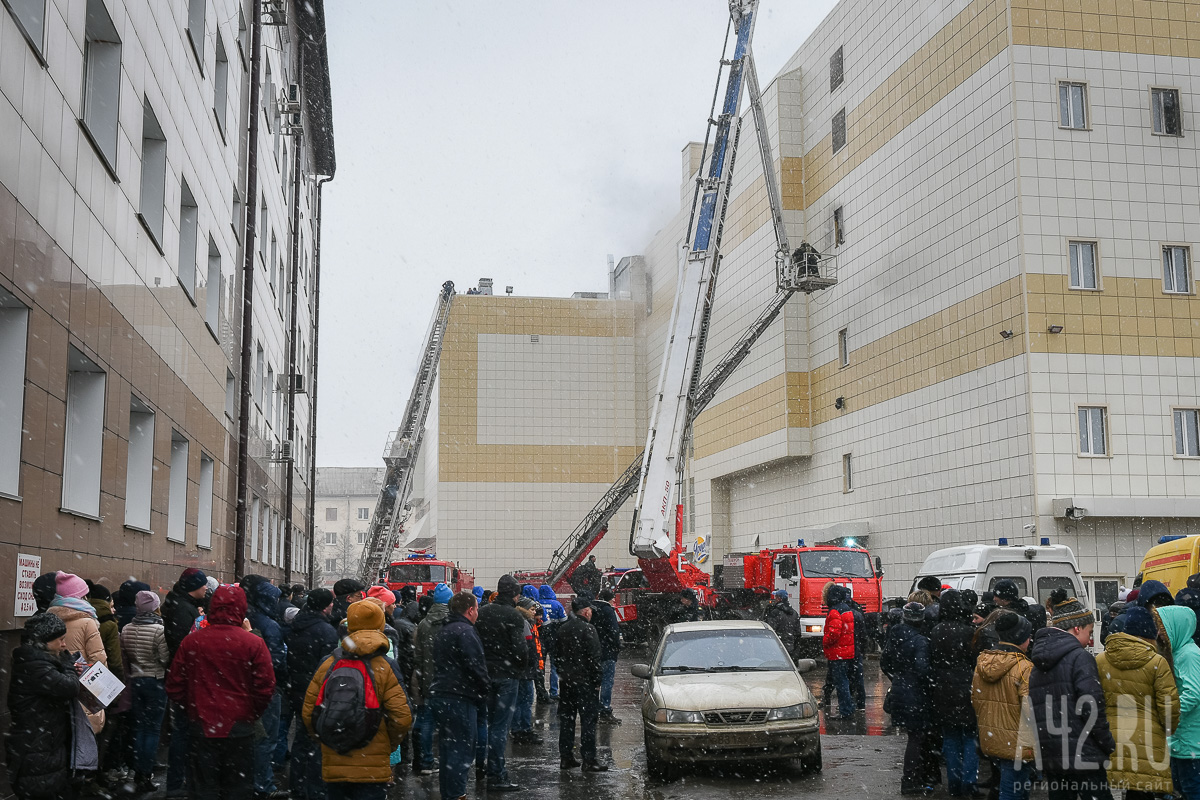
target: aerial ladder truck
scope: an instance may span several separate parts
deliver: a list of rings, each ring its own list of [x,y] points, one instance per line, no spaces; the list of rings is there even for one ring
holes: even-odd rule
[[[702,174],[697,178],[687,234],[680,248],[678,286],[646,446],[553,555],[546,572],[517,574],[517,578],[556,586],[569,577],[607,533],[609,521],[630,497],[637,493],[629,552],[637,557],[649,590],[657,595],[692,588],[709,605],[715,599],[707,573],[687,560],[682,542],[681,507],[677,501],[683,475],[686,446],[693,424],[796,292],[811,293],[837,284],[828,269],[831,260],[806,243],[792,251],[787,237],[781,199],[751,47],[759,0],[731,0],[729,24],[701,161]],[[742,120],[739,111],[744,88],[755,124],[776,241],[777,291],[757,318],[702,380],[701,375],[721,257],[720,245]],[[733,54],[726,59],[732,35]]]
[[[384,480],[359,561],[359,580],[369,585],[380,579],[380,570],[389,563],[399,541],[400,531],[411,510],[408,505],[412,493],[414,476],[432,398],[444,338],[455,293],[453,282],[448,281],[443,284],[425,339],[416,377],[399,429],[388,438],[383,455],[386,467]]]

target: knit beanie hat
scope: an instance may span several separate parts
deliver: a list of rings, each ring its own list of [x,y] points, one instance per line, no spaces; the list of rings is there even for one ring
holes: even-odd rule
[[[432,596],[435,603],[447,604],[453,596],[453,592],[447,584],[443,582],[436,585]]]
[[[521,593],[520,585],[511,575],[505,574],[498,580],[497,591],[500,599],[505,600],[510,600],[516,597]]]
[[[1024,616],[1011,612],[1004,612],[998,616],[994,623],[995,629],[1001,642],[1018,646],[1029,640],[1032,633],[1032,624]]]
[[[924,604],[914,601],[906,604],[903,608],[903,621],[907,623],[916,624],[920,623],[924,620],[925,612],[925,608]]]
[[[1083,627],[1090,623],[1094,623],[1094,617],[1091,611],[1084,606],[1080,601],[1072,596],[1063,601],[1052,603],[1051,608],[1051,622],[1055,627],[1064,628]]]
[[[150,613],[156,610],[160,607],[160,599],[156,593],[147,590],[138,592],[135,599],[135,607],[138,614]]]
[[[283,615],[285,623],[290,625],[298,614],[301,608],[294,606],[292,606],[285,609]]]
[[[369,588],[366,594],[367,598],[376,599],[380,601],[385,605],[394,605],[396,602],[396,597],[394,593],[385,587],[376,585]]]
[[[1020,599],[1020,592],[1016,582],[1010,579],[1002,579],[996,583],[994,590],[994,594],[996,598],[1014,602]]]
[[[207,576],[202,570],[192,567],[184,570],[181,574],[179,580],[179,585],[184,592],[191,592],[201,588],[207,588]]]
[[[64,597],[82,598],[87,595],[88,591],[87,583],[83,579],[76,575],[61,571],[57,571],[55,581],[56,593]]]
[[[323,588],[318,588],[311,591],[308,595],[305,602],[306,607],[311,610],[319,612],[324,610],[332,604],[334,599],[332,592]]]
[[[472,593],[476,596],[477,600],[482,600],[484,596],[484,590],[481,585],[477,585],[472,588]]]
[[[212,576],[207,576],[206,581],[206,587],[208,593],[214,593],[220,584],[216,578]]]
[[[40,608],[48,607],[53,600],[56,593],[56,573],[47,573],[38,577],[33,583],[31,591]]]
[[[383,609],[376,598],[354,602],[347,608],[347,625],[349,633],[366,630],[373,630],[383,632],[385,621]]]
[[[1158,629],[1152,612],[1145,608],[1138,606],[1134,606],[1125,611],[1125,623],[1123,631],[1126,634],[1153,641],[1158,638]]]
[[[95,583],[85,579],[89,589],[87,596],[90,599],[112,601],[112,596],[110,590],[106,587],[100,584]]]
[[[45,644],[67,634],[67,630],[65,622],[55,614],[43,613],[34,616],[27,620],[24,626],[22,637],[23,641],[43,649]]]

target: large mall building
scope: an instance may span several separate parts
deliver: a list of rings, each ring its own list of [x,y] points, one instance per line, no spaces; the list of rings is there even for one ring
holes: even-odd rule
[[[957,543],[1032,542],[1041,536],[1072,547],[1088,579],[1128,582],[1142,555],[1163,534],[1200,533],[1200,450],[1197,439],[1200,320],[1193,261],[1200,225],[1196,139],[1200,43],[1195,2],[1085,4],[1094,12],[1051,11],[1035,0],[842,0],[776,76],[765,76],[764,100],[789,235],[835,257],[837,286],[813,295],[797,295],[696,424],[684,492],[686,539],[705,542],[716,564],[724,553],[795,541],[858,540],[883,559],[887,594],[902,593],[929,552]],[[701,148],[684,146],[681,208],[641,250],[615,266],[608,298],[554,299],[477,295],[456,298],[441,364],[438,399],[428,435],[414,536],[436,540],[440,555],[469,563],[488,584],[507,569],[539,568],[642,446],[676,285],[677,249],[685,233]],[[775,292],[773,233],[762,169],[747,114],[733,180],[709,355],[710,366],[749,325]],[[628,564],[629,503],[599,551],[602,563]]]

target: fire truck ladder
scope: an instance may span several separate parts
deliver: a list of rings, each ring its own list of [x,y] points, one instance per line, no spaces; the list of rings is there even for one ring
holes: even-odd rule
[[[455,293],[453,282],[447,281],[443,285],[425,340],[422,357],[400,428],[389,437],[383,455],[386,466],[385,477],[360,560],[359,579],[368,584],[375,582],[381,569],[396,547],[400,527],[410,512],[407,505],[412,491],[414,472],[424,433],[450,310]]]

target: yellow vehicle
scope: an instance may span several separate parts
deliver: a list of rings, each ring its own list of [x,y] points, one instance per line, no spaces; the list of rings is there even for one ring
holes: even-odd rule
[[[1141,565],[1142,581],[1157,580],[1163,583],[1173,594],[1184,588],[1188,577],[1200,571],[1200,535],[1184,536],[1162,537],[1159,544],[1151,548],[1145,555]]]

